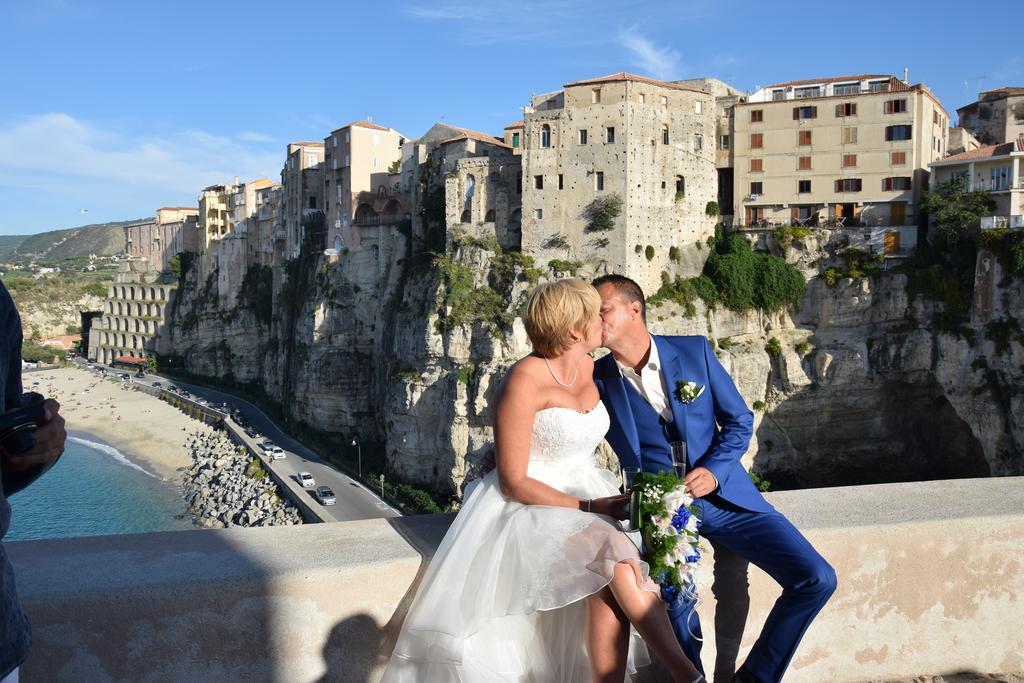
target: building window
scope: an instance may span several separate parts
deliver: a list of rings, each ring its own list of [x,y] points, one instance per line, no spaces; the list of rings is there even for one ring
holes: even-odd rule
[[[861,192],[861,179],[857,178],[852,179],[840,179],[835,181],[835,192],[839,193],[848,192]]]
[[[639,103],[644,104],[645,104],[646,100],[646,95],[643,93],[639,93],[638,97]]]
[[[311,196],[310,195],[308,204],[310,209],[316,209],[317,207],[316,197],[315,196]]]
[[[346,143],[350,142],[350,132],[346,130],[346,131],[344,135],[344,142]]]
[[[814,106],[793,107],[793,119],[796,120],[810,119],[817,118],[817,107]]]
[[[538,208],[534,210],[534,215],[536,220],[541,220],[543,216],[543,210],[540,208]]]
[[[702,101],[698,100],[697,99],[694,103],[694,113],[698,115],[702,114]]]
[[[857,112],[857,103],[844,103],[836,105],[835,110],[835,117],[843,117],[856,116]]]
[[[933,124],[938,125],[939,123],[939,117],[938,112],[937,110],[933,110]]]
[[[668,100],[667,96],[662,95],[660,98],[660,103],[662,107],[667,107],[668,105]]]
[[[855,144],[858,138],[857,135],[857,127],[843,127],[842,132],[842,144]]]
[[[516,180],[516,194],[522,194],[522,172],[518,172]]]
[[[588,133],[587,129],[579,129],[579,144],[584,145],[588,144]]]
[[[820,86],[813,86],[809,87],[796,88],[794,91],[794,98],[798,99],[822,96],[822,90]]]
[[[728,150],[730,147],[730,135],[722,135],[721,138],[720,148],[723,150]]]
[[[812,166],[811,164],[812,156],[798,156],[798,170],[811,170]]]
[[[906,151],[894,151],[890,153],[890,164],[893,166],[906,165]]]
[[[750,161],[750,172],[763,172],[763,159],[759,158],[751,158]]]
[[[798,180],[798,193],[811,193],[811,180]]]
[[[615,143],[615,127],[606,127],[606,143]]]
[[[750,136],[750,147],[753,149],[759,148],[763,148],[763,133],[752,133]]]
[[[750,182],[750,195],[755,196],[760,196],[763,191],[763,182],[759,181],[755,182]]]
[[[593,88],[592,91],[592,103],[601,103],[601,88]]]
[[[759,122],[763,122],[763,110],[758,109],[750,111],[750,122],[755,123]]]
[[[785,99],[785,91],[782,89],[777,89],[772,91],[772,101],[780,101]]]
[[[857,154],[843,154],[842,156],[841,163],[842,167],[846,168],[853,167],[857,167]]]
[[[912,140],[912,125],[894,125],[892,126],[887,126],[885,130],[885,141],[895,141]]]
[[[349,166],[350,164],[350,155],[346,154],[344,158],[344,164],[345,166]]]
[[[662,139],[662,144],[669,145],[669,127],[664,123],[661,127]]]
[[[604,191],[604,173],[599,171],[595,173],[595,189],[598,191]]]
[[[685,196],[685,180],[683,176],[676,176],[675,184],[675,188],[676,196]]]
[[[512,134],[512,147],[517,149],[520,145],[520,133],[516,132]]]
[[[315,154],[308,154],[307,157],[307,164],[308,166],[312,166],[316,165],[317,161],[317,158]]]
[[[859,83],[851,83],[849,84],[837,84],[833,86],[833,95],[837,96],[848,95],[855,95],[860,93],[860,87]]]
[[[560,190],[564,189],[563,174],[558,174],[558,189]]]
[[[892,100],[886,100],[884,107],[884,111],[886,114],[899,113],[907,112],[907,99],[894,99]]]
[[[798,132],[798,144],[802,146],[812,145],[812,131],[808,130],[802,130]]]
[[[911,177],[888,177],[883,179],[883,191],[896,191],[911,190]]]
[[[540,148],[549,148],[551,145],[551,129],[548,124],[544,124],[541,129],[540,144]]]
[[[534,175],[535,185],[535,189],[543,189],[543,175]]]
[[[701,150],[703,147],[703,135],[700,133],[694,133],[694,150],[697,151]]]

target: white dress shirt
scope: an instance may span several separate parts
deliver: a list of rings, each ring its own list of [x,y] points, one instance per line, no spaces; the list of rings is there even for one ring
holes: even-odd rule
[[[673,418],[668,399],[668,392],[665,385],[658,349],[652,337],[650,351],[647,363],[641,369],[639,374],[631,367],[623,364],[616,359],[621,374],[660,415],[667,422],[671,422]]]

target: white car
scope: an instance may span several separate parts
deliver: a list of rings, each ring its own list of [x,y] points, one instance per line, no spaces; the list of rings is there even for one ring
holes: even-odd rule
[[[284,459],[286,456],[285,451],[278,446],[274,445],[264,447],[264,453],[269,457],[275,460],[278,459]]]
[[[311,488],[315,487],[315,482],[313,476],[308,472],[298,472],[297,477],[298,481],[302,486],[304,488]]]

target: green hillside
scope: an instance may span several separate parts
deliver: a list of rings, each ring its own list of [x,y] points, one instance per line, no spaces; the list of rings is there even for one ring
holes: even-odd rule
[[[24,235],[0,235],[0,262],[9,260],[15,252],[17,248],[28,236]]]
[[[130,221],[123,221],[89,225],[68,229],[51,231],[28,236],[20,236],[0,237],[0,240],[19,240],[7,258],[33,258],[54,261],[91,255],[112,255],[124,251],[124,234],[122,229],[124,225],[151,219],[137,219]],[[4,241],[0,241],[0,256],[4,253]]]

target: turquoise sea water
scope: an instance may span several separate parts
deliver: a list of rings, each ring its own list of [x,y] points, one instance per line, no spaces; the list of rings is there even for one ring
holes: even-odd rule
[[[76,434],[69,437],[64,454],[54,467],[31,486],[10,498],[12,521],[5,541],[131,533],[193,528],[182,499],[180,484],[160,479],[133,463],[117,450],[84,434]]]

